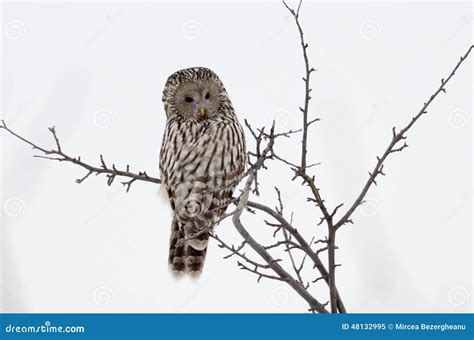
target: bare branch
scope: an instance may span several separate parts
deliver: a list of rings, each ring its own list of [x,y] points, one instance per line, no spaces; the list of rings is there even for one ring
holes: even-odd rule
[[[327,246],[328,254],[328,262],[329,280],[328,285],[329,285],[331,313],[337,313],[337,291],[335,279],[335,271],[336,267],[335,262],[335,251],[336,247],[335,244],[336,234],[336,230],[333,226],[328,226],[328,232],[329,234]]]
[[[302,268],[297,268],[295,260],[291,251],[290,245],[291,237],[284,228],[283,230],[282,228],[282,232],[284,236],[285,240],[286,249],[288,253],[293,269],[301,285],[304,285],[303,280],[301,276],[301,272]]]
[[[274,138],[270,138],[266,147],[262,152],[260,156],[255,163],[256,164],[255,171],[249,175],[245,183],[241,198],[238,204],[235,212],[232,217],[232,222],[239,233],[246,242],[269,266],[281,279],[289,284],[309,305],[312,310],[315,310],[321,313],[328,313],[324,306],[312,296],[300,282],[296,280],[281,266],[274,259],[263,246],[258,243],[248,232],[243,225],[240,218],[246,206],[247,206],[252,183],[255,179],[255,174],[262,166],[274,143]],[[274,127],[271,128],[270,136],[273,135]]]
[[[258,263],[255,261],[250,259],[246,254],[241,252],[245,245],[246,245],[246,241],[244,240],[240,246],[236,247],[233,245],[229,245],[226,243],[216,235],[214,234],[210,234],[209,236],[219,242],[218,247],[226,249],[232,252],[228,255],[224,256],[224,259],[227,259],[235,255],[239,257],[248,263],[258,268],[266,269],[270,268],[270,266],[266,264],[262,264]],[[278,262],[278,259],[274,261]]]
[[[107,178],[107,184],[111,186],[116,176],[131,178],[130,180],[122,183],[126,188],[127,192],[129,191],[131,184],[137,180],[151,183],[160,184],[161,180],[158,178],[148,176],[146,172],[133,173],[129,171],[129,165],[126,171],[116,169],[114,164],[110,169],[106,164],[102,155],[100,155],[100,167],[93,166],[82,161],[80,157],[72,157],[62,151],[61,144],[54,127],[49,128],[55,141],[56,147],[55,149],[48,150],[21,136],[9,128],[3,120],[1,122],[0,128],[6,131],[18,139],[33,147],[34,150],[38,150],[47,156],[39,155],[35,155],[33,157],[71,163],[77,165],[88,171],[82,178],[76,179],[76,183],[80,184],[92,174],[98,175],[105,174]]]
[[[259,268],[255,267],[256,268],[252,269],[243,264],[242,262],[238,261],[237,263],[239,267],[243,270],[246,270],[257,275],[258,276],[257,281],[258,282],[260,281],[262,277],[267,278],[273,280],[281,281],[285,281],[284,279],[278,276],[270,275],[262,272],[257,269]]]
[[[302,143],[301,162],[300,171],[305,174],[307,166],[307,149],[308,127],[318,119],[308,122],[309,101],[311,100],[310,92],[311,93],[310,83],[310,79],[311,73],[316,70],[310,66],[308,57],[307,52],[308,44],[305,42],[303,30],[299,20],[299,12],[301,7],[302,1],[299,2],[298,6],[296,11],[291,8],[283,1],[284,6],[289,10],[294,19],[299,32],[300,38],[300,42],[302,49],[305,67],[305,75],[303,78],[305,85],[304,108],[299,108],[303,115],[303,124],[302,128],[303,130]]]
[[[348,210],[335,225],[336,230],[347,223],[353,213],[362,202],[365,196],[372,185],[376,183],[375,179],[379,174],[383,174],[383,166],[384,162],[390,154],[401,151],[408,146],[405,142],[401,147],[396,147],[399,142],[406,139],[406,134],[422,115],[426,114],[429,106],[432,102],[441,92],[445,93],[445,87],[461,65],[468,57],[474,47],[474,45],[471,45],[465,54],[461,57],[447,78],[443,78],[440,85],[436,90],[423,105],[419,112],[413,117],[407,125],[398,132],[396,132],[395,126],[392,130],[392,138],[386,149],[381,157],[377,157],[377,161],[373,170],[369,173],[369,177],[358,197],[355,200]]]
[[[308,256],[312,261],[314,265],[322,275],[327,283],[329,282],[328,275],[328,271],[320,259],[317,253],[314,252],[311,247],[302,235],[283,217],[271,208],[265,205],[252,201],[247,201],[247,205],[258,210],[263,212],[267,214],[273,218],[278,221],[282,228],[285,228],[295,239],[301,246],[304,252],[308,254]],[[337,292],[338,300],[338,308],[340,313],[345,313],[346,309],[338,293]],[[314,244],[324,241],[320,240]]]
[[[332,225],[332,217],[327,208],[320,194],[320,189],[316,187],[314,176],[312,177],[311,177],[304,172],[303,172],[298,168],[294,168],[295,175],[301,177],[304,181],[309,187],[314,197],[314,201],[321,211],[325,220],[327,221],[328,225]]]

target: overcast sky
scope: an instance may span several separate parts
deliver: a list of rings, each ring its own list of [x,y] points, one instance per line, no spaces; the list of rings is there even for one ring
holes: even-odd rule
[[[246,118],[255,126],[269,125],[275,118],[278,130],[298,129],[303,95],[303,64],[296,26],[280,2],[243,3],[187,2],[53,3],[2,3],[2,92],[1,115],[12,129],[46,146],[54,146],[47,127],[55,125],[65,151],[97,165],[101,153],[107,162],[158,176],[158,156],[165,119],[160,96],[167,77],[176,70],[192,66],[206,66],[214,70],[224,82],[241,122]],[[264,280],[257,284],[255,275],[237,269],[235,259],[224,260],[225,251],[211,243],[203,275],[199,280],[173,281],[167,270],[167,257],[171,215],[153,184],[135,183],[127,195],[118,181],[108,188],[103,177],[91,177],[79,186],[74,180],[86,174],[75,166],[32,158],[33,150],[1,132],[2,152],[2,249],[2,310],[10,312],[305,312],[308,306],[283,283]],[[366,203],[354,216],[355,223],[339,231],[337,282],[349,312],[471,312],[472,292],[471,160],[472,90],[472,58],[463,65],[447,87],[447,95],[441,95],[408,135],[409,148],[387,160],[386,174],[368,194]],[[312,66],[316,68],[312,83],[311,117],[322,118],[309,133],[310,161],[322,163],[313,171],[329,206],[344,202],[347,208],[360,191],[376,161],[391,139],[391,127],[406,125],[472,43],[471,30],[474,17],[470,2],[378,3],[306,2],[300,13]],[[304,199],[308,194],[282,167],[273,167],[261,180],[263,194],[258,200],[275,206],[274,184],[280,185],[288,214],[293,210],[298,229],[306,235],[324,236],[324,228],[315,226],[318,212]],[[248,230],[266,245],[272,241],[260,217],[244,217]],[[277,145],[281,153],[297,161],[300,143],[295,139]],[[217,233],[230,243],[241,243],[229,220],[217,228]],[[327,300],[327,289],[321,281],[312,290],[323,303]],[[308,281],[317,277],[308,270]]]

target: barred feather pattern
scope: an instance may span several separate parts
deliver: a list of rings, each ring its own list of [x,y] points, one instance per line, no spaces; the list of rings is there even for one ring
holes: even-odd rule
[[[173,273],[197,275],[202,272],[207,250],[208,232],[203,232],[193,239],[191,236],[205,229],[211,229],[216,222],[225,212],[230,201],[238,179],[245,169],[246,159],[246,148],[243,130],[238,121],[226,91],[216,74],[207,68],[192,68],[176,72],[168,80],[163,93],[163,100],[167,117],[160,155],[160,169],[162,181],[166,188],[173,211],[169,255],[169,266]],[[182,83],[205,81],[212,79],[221,87],[218,111],[207,119],[201,120],[183,117],[177,110],[174,100],[176,90]]]

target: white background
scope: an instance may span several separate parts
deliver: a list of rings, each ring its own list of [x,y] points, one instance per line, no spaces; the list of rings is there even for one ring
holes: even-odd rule
[[[107,162],[158,175],[158,154],[165,121],[160,95],[167,77],[176,70],[191,66],[208,66],[222,78],[241,121],[246,118],[255,126],[269,125],[274,118],[280,131],[299,127],[301,118],[298,109],[303,99],[303,64],[296,27],[282,3],[162,2],[85,3],[7,3],[2,4],[2,116],[11,128],[46,147],[55,145],[46,127],[55,125],[65,151],[98,165],[101,152]],[[264,280],[257,284],[255,275],[237,269],[235,258],[224,260],[225,251],[211,243],[204,273],[199,280],[172,280],[167,267],[170,214],[153,184],[135,183],[127,195],[118,181],[108,188],[103,177],[92,176],[80,186],[74,181],[86,173],[72,165],[31,158],[34,151],[2,131],[1,227],[2,310],[10,312],[305,312],[306,303],[282,283]],[[387,160],[386,174],[368,194],[367,203],[354,216],[355,223],[339,231],[337,281],[349,312],[468,312],[472,311],[471,142],[472,58],[463,65],[447,88],[447,95],[441,95],[409,134],[409,148]],[[474,18],[470,2],[376,3],[304,2],[301,15],[311,63],[318,71],[313,74],[311,116],[323,119],[311,129],[309,159],[322,164],[313,170],[326,201],[332,207],[343,201],[346,209],[359,193],[376,159],[388,145],[392,127],[406,125],[472,43],[471,29]],[[291,180],[290,173],[277,165],[261,178],[263,195],[258,200],[275,206],[274,184],[282,189],[287,213],[295,212],[295,224],[304,235],[324,235],[324,228],[314,226],[319,219],[316,208],[305,202],[307,191]],[[273,241],[260,218],[244,217],[248,230],[266,245]],[[285,141],[276,148],[297,162],[299,156],[299,141]],[[231,243],[241,243],[229,220],[218,227],[218,234]],[[327,299],[326,286],[320,280],[312,292],[324,303]],[[317,278],[308,269],[307,280]]]

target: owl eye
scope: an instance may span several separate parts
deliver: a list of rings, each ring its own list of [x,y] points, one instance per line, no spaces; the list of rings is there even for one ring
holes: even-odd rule
[[[205,95],[205,99],[209,99],[210,97],[210,93],[208,93]]]
[[[185,101],[189,103],[193,102],[193,98],[188,96],[186,98],[185,96]]]

